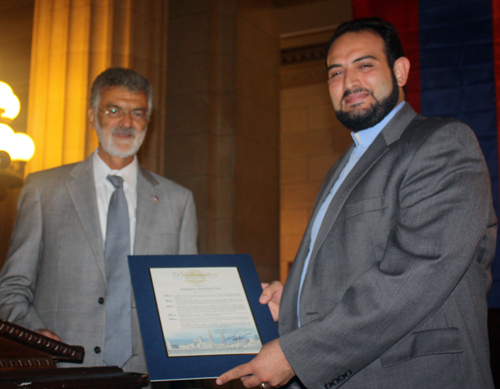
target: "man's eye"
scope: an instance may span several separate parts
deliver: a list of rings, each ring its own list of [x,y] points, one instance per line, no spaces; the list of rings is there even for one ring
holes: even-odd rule
[[[112,116],[119,116],[121,111],[121,110],[116,108],[113,108],[109,109],[109,114]]]
[[[138,111],[132,111],[132,116],[136,118],[144,118],[146,116],[145,112],[141,110],[136,110]]]
[[[342,74],[342,71],[339,70],[339,71],[332,72],[330,73],[328,79],[329,77],[329,81],[334,79],[335,78],[336,78]]]

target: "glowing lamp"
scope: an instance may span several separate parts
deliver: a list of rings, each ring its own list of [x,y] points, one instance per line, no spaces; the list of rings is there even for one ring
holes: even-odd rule
[[[16,118],[19,113],[20,109],[20,102],[18,98],[14,93],[10,86],[4,82],[0,82],[0,117],[4,119],[8,119],[12,120]]]
[[[7,151],[10,155],[11,146],[13,142],[14,134],[14,132],[11,127],[3,123],[0,123],[0,150],[2,150]]]
[[[24,133],[15,133],[13,138],[13,142],[11,148],[9,152],[13,161],[24,161],[26,162],[30,160],[34,154],[35,150],[35,145],[31,137]]]
[[[23,186],[24,168],[26,162],[31,159],[35,151],[35,146],[33,141],[26,133],[15,133],[11,127],[5,123],[11,122],[19,114],[20,108],[20,104],[19,100],[8,84],[0,81],[0,201],[5,199],[8,194],[8,188]]]

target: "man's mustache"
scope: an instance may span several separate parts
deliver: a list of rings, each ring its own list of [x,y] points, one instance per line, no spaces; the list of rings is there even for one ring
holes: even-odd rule
[[[342,100],[352,94],[364,92],[371,94],[372,94],[372,90],[371,92],[370,90],[358,87],[351,89],[345,91],[343,95]]]
[[[137,130],[132,127],[127,127],[119,126],[121,127],[116,127],[112,128],[111,133],[111,135],[127,136],[131,136],[136,137],[137,133]]]

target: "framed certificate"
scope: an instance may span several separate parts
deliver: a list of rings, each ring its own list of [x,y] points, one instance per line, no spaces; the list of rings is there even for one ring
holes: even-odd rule
[[[278,337],[278,332],[267,305],[263,305],[258,302],[262,289],[250,255],[169,255],[165,256],[128,256],[133,287],[150,378],[152,382],[214,378],[240,364],[250,361],[260,350],[264,344]]]

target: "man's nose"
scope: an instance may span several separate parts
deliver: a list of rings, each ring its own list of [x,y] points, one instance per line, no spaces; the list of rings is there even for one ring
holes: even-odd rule
[[[121,122],[123,126],[127,127],[127,128],[132,126],[133,119],[132,118],[132,112],[130,111],[124,111],[123,116],[121,119]]]
[[[345,91],[350,90],[357,86],[359,86],[359,79],[356,71],[347,71],[345,72],[344,83],[344,89]]]

